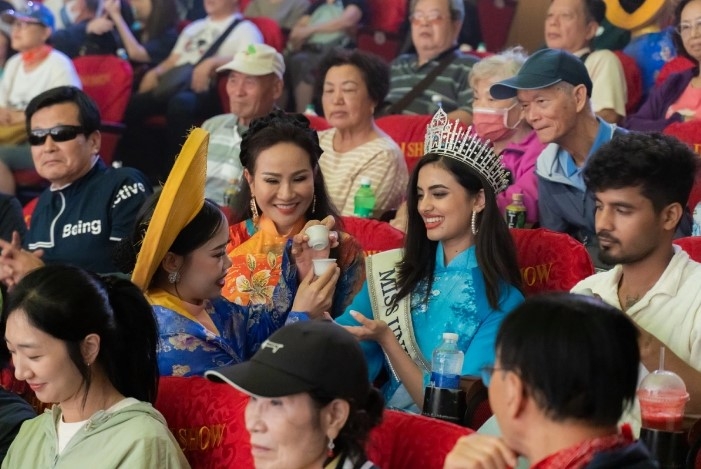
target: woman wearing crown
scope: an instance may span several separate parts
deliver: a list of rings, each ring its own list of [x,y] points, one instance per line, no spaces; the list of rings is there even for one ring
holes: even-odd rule
[[[367,281],[339,321],[360,339],[369,362],[371,379],[375,378],[383,365],[389,368],[390,380],[384,387],[387,406],[417,411],[423,405],[423,393],[429,377],[431,352],[440,344],[442,332],[453,332],[459,335],[458,345],[465,355],[462,374],[478,374],[480,367],[494,363],[494,344],[498,328],[505,315],[523,301],[514,245],[497,205],[495,195],[507,186],[506,172],[498,156],[470,131],[466,132],[457,121],[451,123],[440,109],[428,127],[425,139],[425,155],[413,170],[408,189],[408,223],[404,249],[371,256],[367,261]]]

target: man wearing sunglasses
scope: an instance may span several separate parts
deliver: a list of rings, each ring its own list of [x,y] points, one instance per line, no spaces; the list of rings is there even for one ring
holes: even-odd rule
[[[30,102],[25,113],[33,161],[37,172],[50,182],[50,187],[41,194],[33,212],[24,250],[20,244],[19,236],[15,235],[10,243],[0,240],[0,280],[11,287],[29,271],[46,263],[70,263],[98,273],[105,273],[118,271],[112,259],[114,247],[121,238],[129,234],[137,212],[152,190],[144,175],[132,168],[114,169],[106,166],[99,157],[101,137],[99,132],[100,116],[96,104],[83,92],[76,87],[64,86],[49,90],[39,95]]]
[[[496,363],[483,369],[483,379],[489,390],[489,401],[503,436],[475,434],[461,438],[446,459],[444,469],[495,468],[516,467],[518,456],[526,457],[533,468],[544,469],[593,468],[606,469],[633,468],[642,469],[659,467],[651,459],[642,442],[635,443],[628,426],[619,432],[617,425],[623,410],[631,405],[635,397],[639,368],[638,331],[627,315],[596,298],[569,294],[530,297],[503,321],[496,339]]]

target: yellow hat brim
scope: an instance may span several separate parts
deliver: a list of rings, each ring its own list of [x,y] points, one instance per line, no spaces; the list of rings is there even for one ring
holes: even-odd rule
[[[605,0],[606,6],[606,17],[613,25],[626,30],[633,30],[648,23],[662,8],[665,4],[666,0],[647,0],[636,10],[630,14],[621,7],[619,0]]]
[[[146,291],[158,267],[180,232],[202,209],[205,195],[206,167],[209,137],[209,133],[201,128],[196,128],[191,131],[176,160],[163,188],[143,240],[131,279],[142,291]]]

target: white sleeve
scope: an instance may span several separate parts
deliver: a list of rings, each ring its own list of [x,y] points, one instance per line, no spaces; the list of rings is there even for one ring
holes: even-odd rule
[[[250,44],[259,44],[264,42],[262,34],[258,28],[254,24],[247,20],[243,20],[238,24],[228,36],[215,55],[226,57],[233,57],[236,52],[246,49]]]
[[[626,116],[625,107],[627,100],[627,88],[623,68],[620,61],[615,54],[608,50],[598,50],[591,53],[586,59],[585,64],[591,78],[593,86],[591,100],[595,113],[605,109],[612,109],[618,114],[622,116]]]
[[[0,108],[7,108],[9,105],[9,94],[12,79],[16,76],[18,68],[21,64],[21,60],[19,54],[18,54],[8,59],[2,77],[0,80]]]
[[[73,86],[82,89],[82,84],[80,79],[71,60],[67,56],[57,51],[53,51],[57,53],[50,59],[53,61],[51,69],[50,80],[47,89],[50,89],[61,86]]]

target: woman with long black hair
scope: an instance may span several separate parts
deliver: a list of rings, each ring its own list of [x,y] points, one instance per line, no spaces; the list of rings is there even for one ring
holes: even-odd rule
[[[370,367],[371,379],[377,374],[383,363],[388,366],[391,378],[384,390],[387,406],[416,410],[422,406],[424,389],[429,377],[431,352],[440,344],[443,331],[458,333],[458,347],[466,354],[461,374],[478,374],[480,367],[494,362],[494,343],[499,325],[506,315],[524,299],[520,291],[521,279],[517,264],[514,245],[496,202],[495,194],[505,189],[508,180],[503,165],[492,149],[469,130],[462,129],[457,121],[451,122],[440,109],[428,127],[425,142],[425,155],[413,170],[408,189],[408,225],[404,249],[380,254],[367,259],[367,283],[339,320],[361,339]]]

